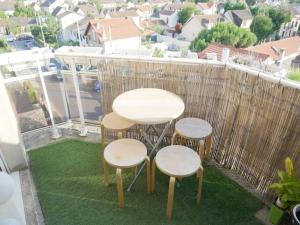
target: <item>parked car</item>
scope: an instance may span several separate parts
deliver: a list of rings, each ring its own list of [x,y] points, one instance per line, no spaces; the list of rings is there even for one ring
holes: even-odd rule
[[[47,68],[49,72],[50,71],[56,71],[56,77],[58,81],[62,81],[63,79],[63,75],[62,77],[61,71],[60,71],[55,63],[50,63]]]
[[[94,85],[94,91],[98,93],[100,92],[100,84],[99,80],[96,80],[95,84]]]
[[[16,40],[16,37],[13,35],[3,35],[2,38],[3,38],[8,42],[12,42]]]
[[[28,49],[31,49],[34,45],[32,40],[26,40],[24,44]]]
[[[34,39],[33,36],[26,34],[23,34],[19,35],[17,39],[18,41],[33,40]]]

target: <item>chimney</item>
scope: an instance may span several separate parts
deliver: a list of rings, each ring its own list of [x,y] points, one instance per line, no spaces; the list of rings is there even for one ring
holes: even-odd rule
[[[225,62],[224,63],[228,61],[230,53],[230,49],[228,48],[223,48],[222,52],[221,61],[221,62]]]
[[[279,58],[280,56],[279,61],[279,66],[281,67],[284,60],[285,54],[285,48],[281,48],[279,51]]]

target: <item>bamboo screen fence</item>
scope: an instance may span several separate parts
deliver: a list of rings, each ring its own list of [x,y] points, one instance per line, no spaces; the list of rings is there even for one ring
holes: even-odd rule
[[[283,169],[285,157],[290,156],[300,174],[300,90],[284,86],[267,81],[257,76],[250,75],[246,72],[221,66],[202,64],[172,63],[131,60],[108,59],[110,60],[100,61],[98,65],[99,73],[99,78],[101,82],[101,102],[104,113],[111,112],[111,106],[115,97],[124,92],[135,88],[148,87],[165,89],[181,96],[185,103],[185,111],[183,117],[197,117],[205,119],[210,122],[213,128],[213,147],[211,156],[217,163],[238,173],[261,194],[268,199],[273,195],[268,189],[269,184],[277,180],[277,169]]]

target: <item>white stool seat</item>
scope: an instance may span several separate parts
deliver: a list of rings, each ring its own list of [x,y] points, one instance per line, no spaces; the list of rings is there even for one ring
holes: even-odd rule
[[[175,130],[179,135],[189,139],[196,139],[200,140],[201,139],[205,139],[210,136],[212,132],[212,128],[210,124],[206,121],[198,118],[183,118],[176,122],[175,126]]]
[[[135,125],[133,122],[126,120],[126,119],[119,116],[116,113],[112,112],[106,115],[105,115],[101,123],[107,129],[118,131],[121,131],[126,130],[130,128]]]
[[[185,146],[177,145],[173,145],[162,148],[159,152],[158,152],[155,158],[157,168],[162,172],[167,175],[174,177],[186,177],[196,173],[200,167],[201,165],[201,161],[199,155],[193,150]]]
[[[123,168],[130,168],[139,164],[145,160],[147,155],[147,150],[145,145],[141,142],[137,140],[133,139],[121,139],[114,141],[107,145],[104,151],[104,157],[107,163],[112,166],[114,167]]]

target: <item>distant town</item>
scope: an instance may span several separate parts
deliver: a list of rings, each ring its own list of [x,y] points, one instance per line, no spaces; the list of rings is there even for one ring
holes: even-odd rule
[[[157,57],[188,58],[223,61],[227,60],[247,66],[258,67],[270,72],[288,74],[299,76],[300,58],[300,0],[283,1],[279,0],[232,0],[228,1],[214,0],[173,1],[167,0],[132,1],[116,0],[46,0],[42,2],[38,0],[0,0],[0,53],[23,50],[41,47],[50,47],[53,51],[62,46],[100,47],[103,54],[127,54]]]

